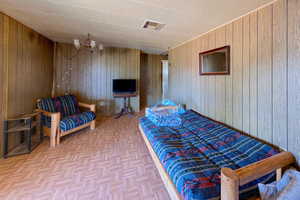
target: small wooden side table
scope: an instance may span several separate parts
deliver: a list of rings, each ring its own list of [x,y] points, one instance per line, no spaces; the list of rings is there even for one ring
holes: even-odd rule
[[[116,115],[115,118],[116,119],[120,118],[121,116],[129,114],[132,115],[134,112],[130,104],[130,99],[131,97],[135,97],[138,95],[135,93],[114,93],[113,96],[115,98],[123,98],[123,109],[122,107],[121,112]]]
[[[11,119],[8,119],[4,121],[3,142],[3,157],[5,158],[9,157],[23,154],[30,153],[43,141],[43,135],[41,119],[41,115],[40,111],[35,113],[30,114],[26,115],[23,115],[19,117]],[[12,134],[20,134],[20,143],[12,148],[9,147],[9,142]]]

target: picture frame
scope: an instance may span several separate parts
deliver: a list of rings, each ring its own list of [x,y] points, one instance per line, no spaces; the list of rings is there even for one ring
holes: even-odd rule
[[[224,46],[222,47],[199,53],[199,74],[202,75],[229,75],[230,73],[230,46]]]

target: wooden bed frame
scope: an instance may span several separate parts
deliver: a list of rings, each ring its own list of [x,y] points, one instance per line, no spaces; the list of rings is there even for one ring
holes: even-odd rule
[[[281,153],[254,163],[239,169],[235,170],[228,168],[221,168],[221,200],[239,200],[239,186],[243,185],[250,182],[271,172],[276,170],[276,179],[280,181],[282,174],[282,168],[286,167],[291,164],[295,163],[295,159],[291,152],[281,152]],[[139,125],[139,129],[148,149],[156,167],[157,168],[167,190],[171,199],[172,200],[181,200],[183,199],[177,190],[171,179],[165,170],[159,159],[153,149],[140,124]]]

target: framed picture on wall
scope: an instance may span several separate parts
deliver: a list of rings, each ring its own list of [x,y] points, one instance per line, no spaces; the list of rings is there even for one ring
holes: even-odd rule
[[[219,48],[199,53],[199,67],[200,75],[229,75],[230,73],[230,46],[226,46]]]

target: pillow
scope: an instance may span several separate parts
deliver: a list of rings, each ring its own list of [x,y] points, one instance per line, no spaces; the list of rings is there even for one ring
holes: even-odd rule
[[[295,170],[289,170],[287,173],[288,176],[290,176],[290,181],[288,185],[278,194],[278,196],[277,200],[296,200],[300,199],[300,172],[299,172]]]
[[[270,184],[258,184],[258,186],[260,194],[262,200],[294,200],[299,199],[300,189],[300,173],[295,170],[287,170],[280,181],[278,182],[274,182]]]
[[[180,116],[176,111],[177,110],[171,109],[153,110],[151,108],[147,108],[149,109],[146,109],[146,117],[150,120],[157,126],[180,126],[182,122],[182,120]]]
[[[276,183],[267,184],[263,184],[259,183],[258,186],[260,194],[261,200],[276,200],[278,190],[277,192],[277,190]]]

